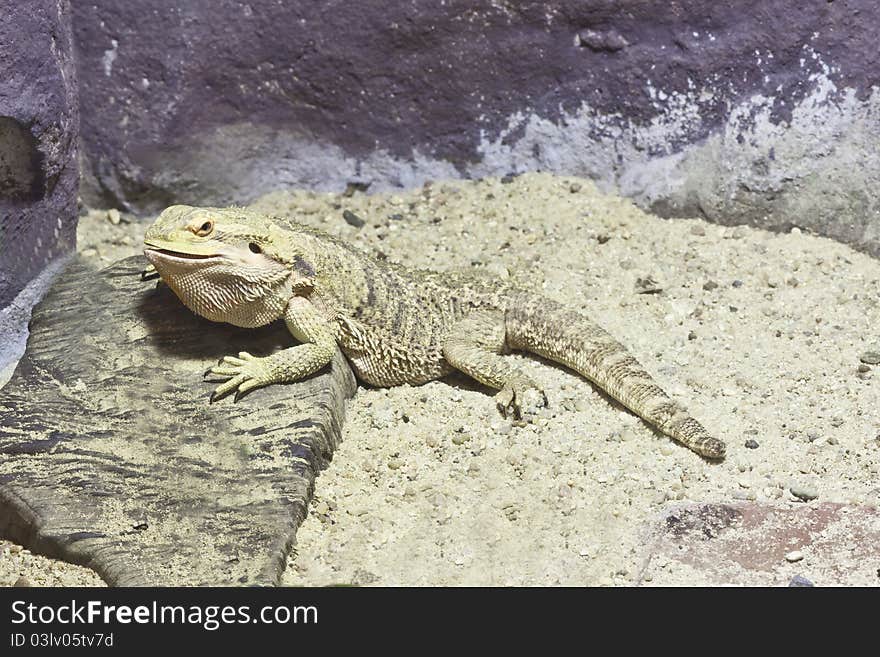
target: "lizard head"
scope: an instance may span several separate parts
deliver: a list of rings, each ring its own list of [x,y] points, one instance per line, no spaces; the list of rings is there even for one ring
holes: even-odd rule
[[[167,208],[147,230],[144,240],[144,254],[155,267],[162,279],[190,310],[208,319],[246,327],[261,326],[281,317],[296,286],[303,284],[295,265],[283,257],[283,238],[279,227],[270,218],[239,208],[206,208],[177,205]]]

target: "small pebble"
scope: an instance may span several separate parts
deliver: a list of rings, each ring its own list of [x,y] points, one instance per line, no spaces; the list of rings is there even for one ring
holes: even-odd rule
[[[569,188],[570,193],[577,193],[581,191],[582,187],[583,186],[579,183],[572,183]]]
[[[31,587],[32,585],[29,579],[24,576],[20,576],[13,585],[13,587],[17,587],[21,588],[26,587]]]
[[[796,485],[789,488],[792,495],[804,501],[808,501],[816,499],[819,495],[818,492],[811,488],[804,486]]]
[[[865,352],[859,356],[860,361],[864,364],[869,365],[875,365],[880,364],[880,351],[872,351],[874,350]]]
[[[637,278],[635,284],[635,290],[637,294],[655,294],[661,292],[663,288],[653,277],[648,276],[643,278]]]
[[[732,286],[735,288],[737,288],[742,287],[743,283],[741,280],[737,279],[732,282]]]
[[[871,367],[869,365],[862,363],[860,363],[857,369],[858,372],[863,374],[871,371]]]
[[[696,339],[697,337],[697,335],[694,331],[690,331],[688,334],[688,340],[692,341]]]
[[[803,553],[799,549],[794,551],[790,552],[785,555],[785,559],[789,562],[793,563],[796,562],[801,561],[804,557]]]
[[[753,439],[750,439],[745,442],[745,447],[749,449],[756,449],[759,447],[759,443]]]
[[[806,578],[800,575],[796,575],[789,581],[788,587],[814,587],[813,582]]]
[[[364,226],[366,222],[361,218],[357,215],[349,210],[343,210],[343,219],[350,225],[356,228],[360,228]]]
[[[765,487],[762,492],[766,498],[771,499],[777,499],[781,497],[783,493],[782,489],[774,487]]]
[[[121,216],[119,210],[114,208],[107,211],[107,217],[110,223],[114,225],[119,225],[121,220]]]
[[[711,280],[706,282],[702,285],[703,290],[710,291],[714,290],[714,289],[718,288],[718,284],[714,281]]]
[[[452,442],[457,445],[461,445],[470,440],[470,436],[466,434],[462,433],[457,433],[452,437]]]
[[[499,424],[495,430],[496,433],[500,435],[505,435],[509,434],[512,429],[512,422],[506,421]]]
[[[705,229],[702,225],[696,224],[691,227],[690,231],[692,235],[700,236],[704,236],[706,234]]]

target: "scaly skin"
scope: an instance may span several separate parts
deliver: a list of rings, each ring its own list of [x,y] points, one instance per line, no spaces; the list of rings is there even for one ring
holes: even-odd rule
[[[215,390],[212,400],[234,392],[238,395],[261,386],[301,379],[329,364],[338,344],[360,379],[375,386],[425,383],[456,369],[500,392],[495,397],[500,410],[520,418],[524,407],[547,402],[538,386],[503,357],[512,349],[536,353],[579,372],[646,421],[699,454],[712,459],[724,458],[725,446],[668,397],[624,347],[591,320],[545,298],[472,275],[415,270],[377,260],[338,239],[285,218],[270,217],[240,208],[205,208],[174,206],[167,208],[145,234],[145,255],[168,285],[191,310],[211,320],[252,328],[283,318],[292,334],[301,344],[259,359],[245,352],[226,357],[208,372],[227,380]]]

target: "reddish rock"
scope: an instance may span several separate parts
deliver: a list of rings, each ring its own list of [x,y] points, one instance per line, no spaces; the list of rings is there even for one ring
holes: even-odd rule
[[[797,574],[819,585],[867,585],[880,583],[880,513],[873,507],[828,503],[790,506],[753,503],[701,504],[680,507],[669,512],[651,530],[650,556],[641,581],[655,584],[727,584],[786,585]],[[792,564],[786,560],[786,555],[796,550],[803,553],[804,559]]]

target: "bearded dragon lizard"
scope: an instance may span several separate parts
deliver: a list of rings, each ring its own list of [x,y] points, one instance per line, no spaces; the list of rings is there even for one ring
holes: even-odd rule
[[[271,217],[241,208],[206,208],[177,205],[167,208],[145,234],[143,251],[163,280],[189,309],[209,320],[254,328],[282,318],[299,344],[261,358],[245,352],[225,357],[206,373],[226,380],[213,392],[212,401],[234,392],[237,396],[258,387],[302,379],[328,365],[339,345],[360,380],[375,386],[418,385],[457,370],[498,391],[495,397],[500,412],[521,419],[523,408],[547,403],[541,388],[503,356],[513,350],[535,353],[578,372],[654,427],[710,460],[724,458],[725,444],[708,433],[683,407],[671,399],[623,346],[594,322],[554,301],[500,282],[465,273],[444,273],[411,269],[378,259],[337,238],[285,218]]]

